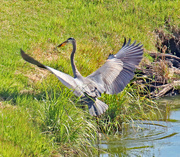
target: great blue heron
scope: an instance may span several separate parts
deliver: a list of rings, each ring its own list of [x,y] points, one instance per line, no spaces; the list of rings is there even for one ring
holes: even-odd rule
[[[88,76],[84,78],[77,69],[74,62],[74,55],[76,51],[76,40],[73,38],[69,38],[64,42],[56,47],[62,47],[68,43],[72,43],[73,49],[71,55],[71,64],[74,76],[74,78],[69,75],[57,70],[50,67],[44,65],[29,56],[21,49],[21,54],[24,60],[36,65],[41,68],[44,68],[52,72],[64,85],[73,90],[76,96],[81,96],[82,100],[88,105],[90,115],[94,116],[98,116],[104,113],[108,109],[108,105],[98,99],[102,93],[111,94],[115,94],[121,92],[134,76],[134,72],[136,67],[140,62],[142,58],[143,52],[142,45],[138,44],[136,46],[136,41],[130,45],[130,38],[126,45],[126,39],[122,47],[116,55],[110,54],[104,65],[99,68],[99,69]]]

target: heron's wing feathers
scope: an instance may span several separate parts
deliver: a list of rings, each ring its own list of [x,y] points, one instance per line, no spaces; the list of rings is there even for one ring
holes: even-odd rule
[[[65,86],[71,89],[73,89],[74,94],[77,96],[79,96],[83,95],[83,93],[78,87],[78,86],[75,81],[74,78],[69,75],[55,69],[50,67],[46,66],[46,70],[47,69],[53,73]]]
[[[111,86],[116,78],[117,78],[120,72],[120,70],[121,72],[123,68],[123,64],[122,61],[115,58],[111,59],[108,59],[103,66],[102,65],[99,69],[88,76],[86,77],[94,81],[99,86],[96,88],[100,88],[99,87],[103,87],[103,91],[102,90],[102,88],[101,89],[100,91],[103,92],[106,92],[106,93],[110,90]]]
[[[77,90],[77,85],[75,81],[74,82],[74,78],[69,75],[55,69],[44,65],[37,61],[33,58],[28,55],[21,49],[21,54],[22,58],[28,62],[38,66],[38,67],[46,69],[53,73],[64,85],[71,89],[75,89],[74,90],[75,95],[79,96],[83,93],[81,91]]]
[[[140,48],[143,46],[135,45],[135,41],[134,43],[130,45],[130,39],[126,45],[126,40],[123,45],[123,46],[119,52],[115,55],[110,55],[105,64],[96,71],[87,77],[93,80],[96,84],[104,87],[104,92],[106,92],[108,94],[113,94],[118,93],[123,90],[125,86],[129,83],[132,78],[133,78],[135,69],[137,65],[138,65],[142,58],[143,53],[143,49]]]
[[[144,45],[140,45],[140,43],[136,45],[136,41],[132,44],[130,46],[130,40],[131,42],[130,38],[127,44],[126,43],[126,38],[122,47],[115,56],[116,56],[116,58],[121,60],[124,64],[125,63],[129,64],[134,65],[134,70],[136,65],[137,66],[140,62],[143,57],[143,51],[142,46]]]
[[[20,48],[22,58],[26,61],[30,63],[38,66],[39,67],[47,69],[46,66],[37,61],[33,58],[28,55],[21,49]]]

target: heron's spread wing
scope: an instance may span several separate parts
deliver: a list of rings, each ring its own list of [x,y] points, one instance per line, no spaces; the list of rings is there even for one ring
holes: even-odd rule
[[[108,59],[104,65],[99,68],[99,69],[87,77],[89,78],[95,82],[96,82],[97,85],[102,86],[104,87],[104,91],[102,91],[108,93],[108,91],[110,91],[111,86],[116,78],[117,78],[120,72],[120,70],[121,72],[123,68],[123,64],[122,61],[115,58],[111,59]]]
[[[74,89],[74,94],[78,96],[79,96],[83,93],[81,91],[77,90],[77,85],[74,79],[74,78],[69,75],[55,69],[44,65],[37,61],[33,58],[28,55],[21,49],[21,54],[22,58],[28,62],[38,66],[39,67],[44,68],[52,72],[64,85],[71,89]]]
[[[135,41],[134,43],[130,45],[130,39],[126,45],[126,40],[123,45],[123,46],[119,52],[115,55],[110,55],[105,64],[96,71],[87,77],[89,78],[95,82],[96,82],[97,85],[100,85],[104,87],[106,93],[109,94],[113,94],[118,93],[123,90],[125,86],[129,83],[132,78],[133,78],[135,69],[137,65],[138,65],[142,58],[143,53],[143,49],[140,48],[143,47],[138,45],[140,44],[135,45]]]

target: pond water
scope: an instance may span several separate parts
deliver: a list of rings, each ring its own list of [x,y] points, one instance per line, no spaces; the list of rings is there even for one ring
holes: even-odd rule
[[[98,156],[103,157],[115,156],[116,157],[122,156],[137,157],[154,157],[180,157],[180,96],[174,96],[176,97],[166,98],[162,99],[161,101],[172,105],[175,106],[173,110],[172,108],[166,118],[166,121],[134,121],[134,122],[127,125],[125,125],[120,138],[108,137],[104,140],[101,140],[99,145],[98,145],[100,149],[105,151],[106,152],[101,151]]]

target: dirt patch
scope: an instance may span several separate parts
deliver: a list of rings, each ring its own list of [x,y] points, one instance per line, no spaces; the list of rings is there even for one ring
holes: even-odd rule
[[[43,61],[41,60],[44,59],[42,60],[52,61],[57,60],[59,59],[59,55],[61,55],[55,50],[55,46],[52,44],[47,44],[49,45],[45,45],[41,46],[43,45],[38,45],[34,47],[33,47],[31,51],[32,51],[32,57],[33,57],[37,60]],[[46,50],[44,51],[43,49],[44,49]],[[44,48],[40,48],[43,47],[44,47]]]
[[[42,82],[42,80],[48,76],[49,72],[47,70],[41,69],[37,67],[35,67],[35,73],[33,69],[33,72],[30,72],[24,75],[27,77],[33,82],[40,82],[38,81]]]
[[[155,30],[155,31],[157,35],[157,42],[156,46],[159,52],[164,53],[164,52],[167,53],[174,55],[178,57],[180,57],[180,29],[173,27],[172,28],[170,27],[168,32],[170,33],[165,33],[165,31],[163,30]]]
[[[9,104],[3,104],[3,102],[0,102],[0,109],[17,109],[17,106],[13,106]]]

